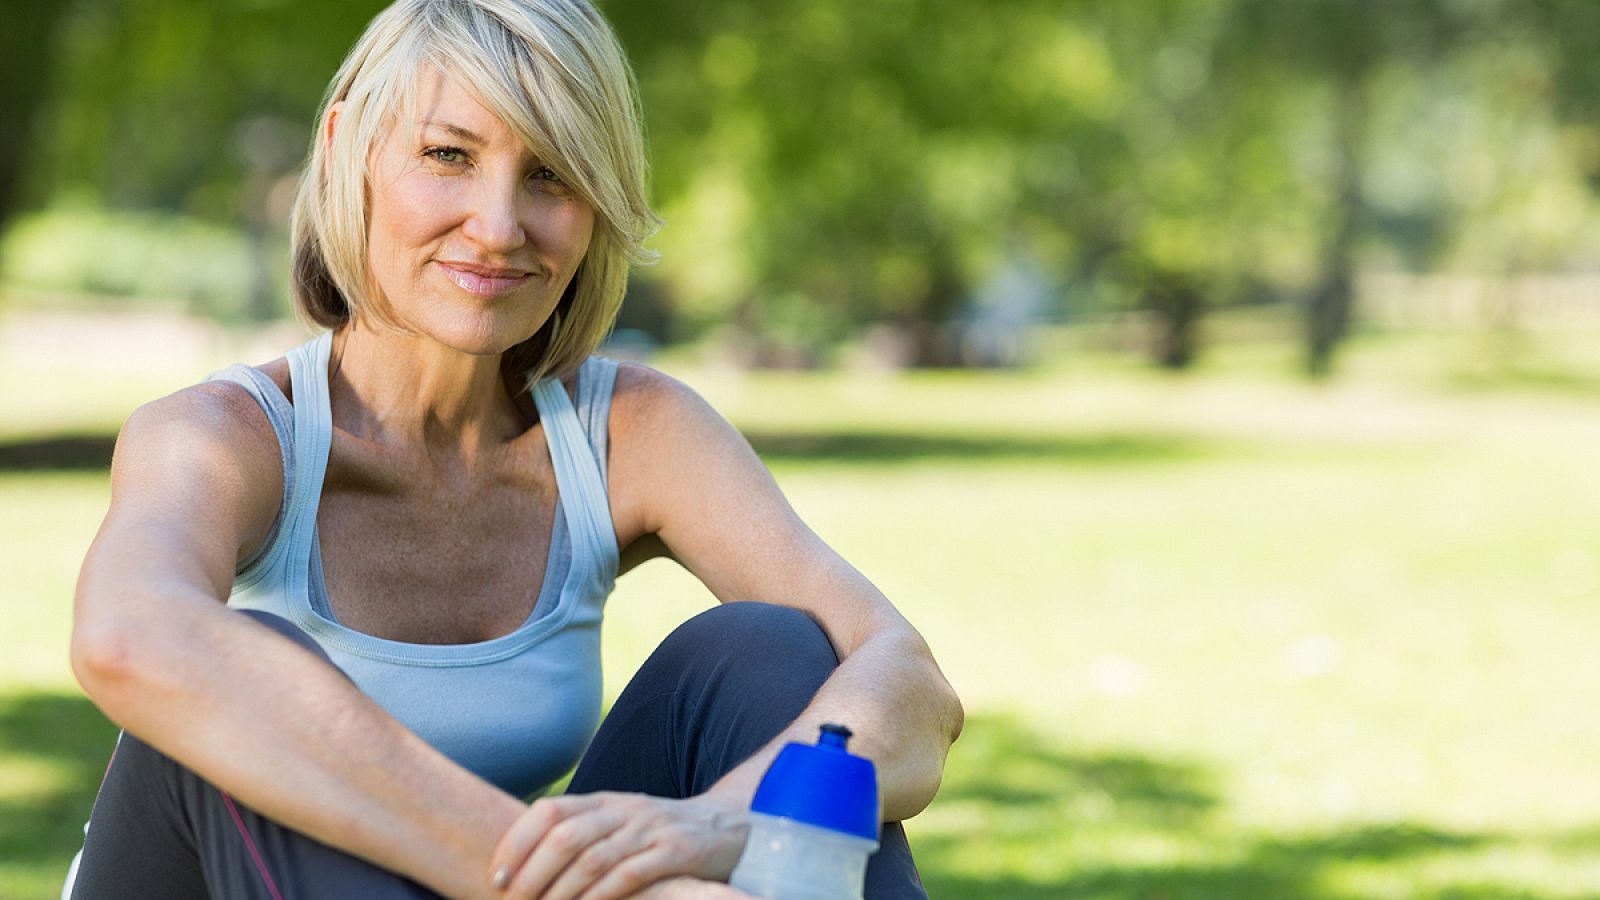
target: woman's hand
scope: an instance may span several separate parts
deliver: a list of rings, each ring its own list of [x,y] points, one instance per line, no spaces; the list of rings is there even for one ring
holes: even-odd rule
[[[658,882],[666,893],[644,892],[647,897],[740,896],[723,885],[717,894],[716,886],[673,878],[678,875],[719,882],[726,881],[738,859],[748,832],[748,815],[745,809],[705,795],[681,800],[626,793],[599,792],[537,799],[502,836],[491,859],[492,882],[513,900],[584,898],[590,900],[631,897]]]

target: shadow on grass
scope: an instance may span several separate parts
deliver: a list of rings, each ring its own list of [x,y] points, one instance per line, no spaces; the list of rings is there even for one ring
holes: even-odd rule
[[[1199,764],[1126,753],[1079,754],[1061,751],[1053,740],[1012,717],[972,716],[955,750],[936,804],[973,823],[970,831],[919,834],[916,820],[907,825],[924,881],[933,898],[1127,898],[1131,900],[1179,900],[1183,898],[1290,898],[1341,900],[1355,895],[1336,886],[1333,870],[1346,865],[1392,867],[1397,881],[1416,870],[1407,863],[1427,857],[1469,856],[1498,845],[1529,842],[1529,836],[1449,831],[1421,824],[1397,822],[1301,835],[1263,835],[1245,830],[1226,819],[1218,772]],[[1405,895],[1429,900],[1550,896],[1521,886],[1468,882],[1412,890]],[[1556,855],[1582,856],[1595,832],[1586,830],[1535,842]],[[1126,862],[1128,855],[1144,855],[1139,847],[1166,847],[1155,855],[1183,861]],[[1029,872],[1060,872],[1056,878],[1030,877]]]
[[[795,432],[752,431],[745,434],[759,455],[768,463],[809,462],[858,464],[901,462],[918,460],[994,462],[1045,461],[1082,465],[1181,462],[1215,455],[1217,448],[1209,442],[1181,435],[1137,434],[1102,434],[1047,436],[1009,436],[1001,434],[910,433],[886,431]]]
[[[1059,813],[1064,821],[1076,815],[1099,815],[1106,807],[1114,807],[1117,815],[1137,820],[1170,823],[1175,826],[1191,824],[1213,812],[1221,802],[1212,772],[1200,766],[1127,753],[1072,754],[1059,751],[1051,740],[1012,717],[981,715],[970,717],[960,741],[952,751],[952,762],[939,795],[940,802],[973,802],[995,804],[1011,810]]]
[[[117,730],[85,697],[59,692],[23,692],[0,697],[0,765],[14,770],[6,777],[10,788],[0,800],[0,859],[18,860],[65,874],[68,861],[82,844],[82,830],[112,751]]]
[[[1184,436],[1144,434],[1098,434],[1075,436],[1019,436],[855,431],[851,432],[751,432],[746,435],[762,458],[769,462],[800,462],[858,464],[889,463],[919,460],[988,462],[1047,461],[1081,465],[1179,462],[1214,456],[1218,448],[1211,443]],[[102,470],[109,466],[116,436],[112,434],[42,436],[0,441],[0,471],[67,471]]]
[[[116,438],[116,434],[92,434],[88,435],[56,435],[0,441],[0,471],[74,471],[103,470],[109,467]]]

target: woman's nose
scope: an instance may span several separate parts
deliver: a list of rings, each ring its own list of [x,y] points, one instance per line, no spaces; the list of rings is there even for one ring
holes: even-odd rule
[[[488,251],[501,255],[521,248],[528,239],[518,215],[518,197],[516,189],[486,182],[480,185],[463,226],[464,235]]]

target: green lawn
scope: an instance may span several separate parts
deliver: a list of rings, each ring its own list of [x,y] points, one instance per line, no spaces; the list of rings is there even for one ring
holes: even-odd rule
[[[1088,362],[1025,375],[742,375],[674,367],[750,433],[804,517],[892,596],[928,637],[970,713],[938,801],[907,826],[933,897],[1278,898],[1594,897],[1600,889],[1600,653],[1600,480],[1593,477],[1600,419],[1587,376],[1528,381],[1440,363],[1427,376],[1394,340],[1358,346],[1348,380],[1320,389],[1280,379],[1242,353],[1184,381]],[[73,573],[106,502],[103,472],[0,472],[0,564],[8,574],[0,671],[0,898],[53,897],[105,762],[112,732],[76,691],[64,659]],[[63,432],[102,437],[138,398],[182,384],[182,365],[122,379],[99,363],[31,358],[0,368],[0,459],[18,459],[18,436]],[[607,683],[612,692],[669,627],[710,600],[671,564],[653,563],[621,580],[607,627]],[[92,391],[88,407],[64,401]]]

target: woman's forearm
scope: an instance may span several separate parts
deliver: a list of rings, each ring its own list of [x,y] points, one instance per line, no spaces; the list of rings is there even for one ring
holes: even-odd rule
[[[819,726],[829,721],[844,724],[855,733],[849,744],[851,752],[871,759],[876,767],[884,821],[899,821],[916,815],[928,805],[938,789],[948,748],[961,731],[963,714],[958,698],[938,668],[924,640],[908,625],[880,628],[843,660],[795,722],[763,749],[722,778],[706,795],[746,809],[767,767],[787,742],[816,743]]]
[[[115,615],[102,614],[75,632],[72,662],[87,693],[112,720],[260,813],[291,828],[421,882],[451,897],[488,896],[487,864],[498,838],[525,806],[444,757],[361,694],[342,674],[304,649],[194,590],[186,597],[181,587],[169,583],[159,598],[125,590]],[[102,589],[87,570],[79,592]]]

